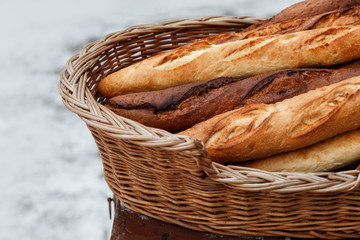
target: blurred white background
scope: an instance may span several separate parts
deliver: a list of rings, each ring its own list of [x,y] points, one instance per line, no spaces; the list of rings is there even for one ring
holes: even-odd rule
[[[134,25],[160,22],[167,20],[218,15],[269,17],[299,0],[180,0],[176,1],[164,0],[134,0],[130,1],[114,0],[64,0],[60,1],[44,0],[0,0],[1,37],[0,42],[0,73],[1,79],[0,148],[1,152],[0,183],[0,240],[19,239],[41,239],[63,240],[72,239],[102,240],[109,239],[112,223],[109,219],[107,200],[112,195],[103,178],[102,163],[96,146],[88,129],[78,117],[63,106],[57,88],[59,73],[65,66],[66,61],[84,46],[108,33],[124,29]]]

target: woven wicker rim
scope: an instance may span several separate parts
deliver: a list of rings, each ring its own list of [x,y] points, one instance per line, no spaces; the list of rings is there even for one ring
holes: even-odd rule
[[[133,37],[139,34],[156,33],[160,36],[164,30],[175,33],[185,28],[204,26],[218,26],[250,24],[263,20],[264,18],[220,16],[212,16],[207,18],[174,20],[157,24],[138,25],[119,32],[109,34],[97,41],[90,43],[68,61],[65,68],[61,73],[58,88],[64,104],[69,110],[75,113],[89,126],[105,132],[115,138],[130,140],[137,144],[144,146],[161,148],[169,151],[192,151],[194,156],[205,156],[205,160],[199,161],[198,165],[212,180],[226,185],[231,188],[248,191],[270,191],[282,193],[305,192],[315,192],[319,193],[351,191],[360,186],[359,170],[353,170],[337,172],[309,173],[276,173],[235,166],[226,166],[206,160],[206,152],[202,143],[197,140],[184,136],[174,135],[162,130],[144,126],[134,121],[118,116],[103,106],[94,96],[95,89],[87,88],[88,68],[101,60],[101,53],[112,48],[114,43]]]

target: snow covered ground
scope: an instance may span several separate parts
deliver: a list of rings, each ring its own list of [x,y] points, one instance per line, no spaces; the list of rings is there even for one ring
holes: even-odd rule
[[[124,29],[134,25],[159,22],[167,20],[215,15],[243,15],[269,17],[299,0],[181,0],[177,1],[165,0],[133,0],[129,1],[117,0],[104,0],[100,1],[88,0],[0,0],[1,13],[0,64],[1,87],[0,140],[1,159],[0,176],[0,239],[72,240],[76,239],[99,240],[109,239],[112,222],[109,218],[107,200],[112,195],[103,178],[101,159],[96,146],[85,124],[74,114],[64,107],[57,91],[59,73],[65,66],[65,62],[87,44],[111,32]]]

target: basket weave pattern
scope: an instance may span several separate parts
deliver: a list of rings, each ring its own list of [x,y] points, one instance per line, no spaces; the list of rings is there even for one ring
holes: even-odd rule
[[[123,31],[110,34],[84,47],[81,52],[75,55],[67,62],[66,69],[61,73],[58,88],[64,104],[69,110],[77,114],[86,124],[93,135],[102,157],[106,182],[117,197],[128,208],[151,217],[192,229],[227,235],[241,235],[284,236],[310,238],[318,237],[327,239],[360,238],[360,179],[358,170],[328,173],[305,174],[293,173],[273,173],[247,168],[217,164],[210,161],[202,143],[197,140],[183,136],[175,135],[159,129],[146,127],[136,122],[116,115],[101,104],[105,100],[97,95],[97,85],[103,77],[133,63],[192,41],[215,34],[227,32],[237,32],[250,25],[262,20],[262,18],[215,16],[199,19],[186,19],[156,24],[136,26]]]

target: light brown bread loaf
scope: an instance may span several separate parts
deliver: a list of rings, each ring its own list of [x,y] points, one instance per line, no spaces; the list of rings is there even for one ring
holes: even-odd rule
[[[241,166],[254,168],[274,172],[323,172],[336,170],[343,167],[348,166],[360,160],[360,128],[352,131],[344,133],[329,139],[307,147],[289,152],[280,154],[267,158],[247,162],[240,164]]]
[[[203,141],[210,157],[213,161],[225,163],[226,162],[244,161],[263,158],[277,154],[302,148],[330,138],[340,134],[360,127],[360,77],[354,77],[347,80],[317,89],[274,104],[254,104],[232,111],[218,115],[206,121],[200,123],[180,133]]]
[[[333,27],[316,29],[280,35],[273,35],[228,42],[220,44],[207,46],[179,57],[171,51],[139,62],[112,74],[101,81],[99,85],[99,92],[105,96],[110,97],[130,92],[138,92],[162,89],[192,82],[202,82],[223,76],[232,77],[241,77],[254,75],[275,70],[305,66],[327,66],[347,62],[360,57],[360,42],[353,39],[360,39],[360,26],[347,26],[345,27]]]

